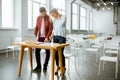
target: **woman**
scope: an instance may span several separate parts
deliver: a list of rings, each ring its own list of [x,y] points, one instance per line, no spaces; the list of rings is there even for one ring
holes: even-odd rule
[[[66,23],[65,16],[61,15],[57,10],[58,9],[54,8],[50,10],[50,16],[52,17],[53,27],[53,32],[51,38],[53,37],[53,42],[58,43],[66,43],[66,37],[65,39],[66,35],[66,26],[65,28]],[[60,68],[59,65],[59,61],[58,52],[56,52],[56,56],[55,56],[57,68],[55,74],[56,75],[57,75]],[[65,58],[63,52],[64,52],[64,48],[62,48],[62,58],[63,64],[62,64],[64,68],[64,73],[65,71]]]

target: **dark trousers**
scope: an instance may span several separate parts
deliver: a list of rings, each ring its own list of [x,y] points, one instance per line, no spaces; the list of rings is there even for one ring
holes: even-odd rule
[[[53,42],[58,43],[66,43],[66,38],[65,38],[61,36],[53,36]],[[63,67],[65,67],[65,59],[64,52],[64,48],[62,48],[62,60],[63,64],[62,62]],[[59,66],[59,60],[58,51],[56,51],[55,55],[56,65]]]
[[[36,60],[37,64],[37,66],[41,66],[41,62],[40,53],[41,49],[40,48],[36,48],[35,53]],[[50,50],[46,50],[48,49],[44,50],[46,51],[46,56],[44,65],[47,65],[50,57]],[[43,37],[41,37],[37,40],[40,42],[44,42],[45,38]]]

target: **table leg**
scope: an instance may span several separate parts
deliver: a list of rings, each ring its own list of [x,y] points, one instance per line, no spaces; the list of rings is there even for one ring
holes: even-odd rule
[[[58,53],[60,66],[60,72],[62,73],[60,73],[63,78],[63,76],[64,74],[62,61],[62,49],[60,48],[58,48]]]
[[[28,53],[30,61],[30,65],[32,71],[33,70],[32,59],[32,48],[28,48]]]
[[[55,56],[55,51],[57,50],[53,49],[50,51],[52,52],[51,57],[51,75],[50,73],[51,77],[50,75],[51,79],[49,80],[54,80],[54,68]]]
[[[22,45],[21,48],[19,58],[19,65],[18,72],[18,76],[20,76],[21,72],[22,64],[24,52],[24,47]]]

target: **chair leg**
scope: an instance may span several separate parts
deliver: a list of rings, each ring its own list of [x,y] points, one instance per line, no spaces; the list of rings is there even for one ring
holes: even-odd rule
[[[96,64],[97,62],[97,57],[98,53],[96,51],[95,55],[96,53]]]
[[[105,60],[104,62],[103,60],[103,72],[104,70]]]
[[[69,75],[70,65],[70,59],[68,57],[68,73]]]
[[[13,48],[13,58],[14,60],[15,52],[14,54],[15,50]]]
[[[76,62],[75,55],[72,57],[74,57],[75,67],[76,70]]]
[[[27,55],[26,56],[29,61],[29,58],[28,53],[29,55],[28,51],[25,51],[25,52]]]
[[[82,60],[83,63],[83,67],[85,64],[85,53],[83,53],[83,62]]]
[[[101,59],[99,62],[98,74],[99,75],[100,75],[100,71],[102,70],[100,70],[101,64]]]
[[[36,62],[35,60],[35,56],[36,55],[32,54],[33,58],[33,66],[34,66]],[[35,53],[35,50],[33,48],[33,53]]]
[[[68,58],[68,74],[69,80],[71,80],[70,76],[69,72],[70,74],[70,58]]]
[[[78,73],[76,65],[76,60],[75,56],[76,58],[75,54],[73,57],[74,57],[75,69],[77,78],[80,79],[79,73]]]
[[[6,54],[6,58],[8,58],[8,51],[9,49],[7,47]]]
[[[116,63],[116,70],[115,79],[117,79],[118,67],[118,60]]]

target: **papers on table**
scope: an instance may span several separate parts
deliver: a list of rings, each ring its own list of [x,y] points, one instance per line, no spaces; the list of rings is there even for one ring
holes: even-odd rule
[[[51,43],[43,42],[38,42],[39,45],[50,46],[56,46],[61,45],[56,43]]]

